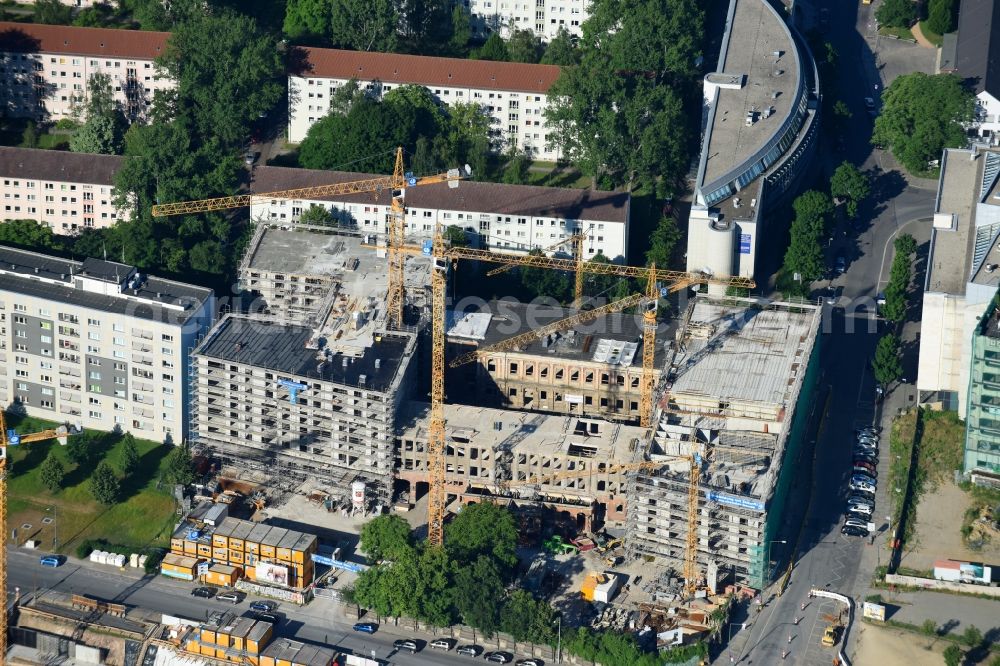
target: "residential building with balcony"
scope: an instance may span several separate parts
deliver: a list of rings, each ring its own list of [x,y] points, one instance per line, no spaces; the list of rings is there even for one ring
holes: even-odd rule
[[[589,16],[590,0],[465,0],[464,4],[471,14],[473,31],[482,38],[493,32],[497,32],[506,39],[516,30],[529,30],[545,42],[552,40],[558,33],[560,29],[565,29],[572,35],[578,37],[582,35],[582,24]]]
[[[53,421],[78,423],[87,428],[108,431],[118,428],[146,439],[180,442],[188,436],[187,416],[189,356],[198,339],[208,330],[214,320],[215,304],[213,290],[142,274],[131,265],[89,258],[81,262],[0,246],[0,404],[18,404],[30,415]]]
[[[79,106],[86,101],[88,80],[97,72],[110,75],[114,97],[130,120],[145,119],[156,91],[174,87],[174,82],[157,70],[154,60],[165,52],[169,33],[6,22],[0,22],[0,102],[7,117],[30,118],[41,121],[54,121],[73,116]]]
[[[32,219],[49,227],[54,234],[69,235],[85,230],[110,227],[120,220],[128,220],[128,210],[117,210],[114,204],[114,178],[124,160],[121,156],[89,154],[10,147],[0,147],[0,179],[3,204],[2,220]]]
[[[992,0],[964,0],[960,5],[957,31],[944,36],[938,70],[943,73],[953,73],[961,77],[976,96],[975,117],[970,132],[975,134],[980,141],[995,146],[1000,144],[1000,34],[1000,4]]]
[[[577,232],[587,232],[582,249],[585,260],[601,254],[613,261],[625,261],[628,252],[631,199],[628,193],[476,182],[461,181],[458,188],[450,188],[447,183],[410,187],[405,190],[405,235],[417,239],[432,238],[436,225],[460,227],[474,246],[508,252],[527,252],[536,248],[550,248],[565,240],[566,244],[550,251],[567,255],[574,251],[568,239]],[[302,213],[315,204],[328,209],[342,226],[356,229],[364,234],[384,236],[390,211],[391,192],[383,191],[303,200],[255,197],[251,204],[251,219],[282,225],[297,222]],[[252,191],[263,193],[373,178],[371,174],[310,170],[279,167],[257,167]]]
[[[1000,299],[995,295],[973,332],[971,344],[968,396],[965,415],[966,425],[963,470],[977,482],[986,482],[992,485],[1000,485],[1000,310],[997,306]]]
[[[491,129],[498,147],[528,150],[536,159],[555,160],[561,156],[559,150],[549,146],[549,137],[544,115],[549,89],[562,71],[557,66],[328,49],[302,48],[302,71],[289,73],[289,115],[288,140],[295,143],[301,142],[312,125],[328,114],[330,99],[337,89],[353,79],[378,98],[402,85],[418,85],[427,88],[441,104],[470,103],[479,105],[491,118]]]

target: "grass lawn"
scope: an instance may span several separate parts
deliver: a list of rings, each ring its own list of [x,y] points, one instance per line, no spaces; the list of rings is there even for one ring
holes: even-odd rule
[[[528,175],[528,184],[553,187],[577,188],[582,189],[589,188],[591,184],[591,178],[582,174],[579,170],[572,167],[561,167],[552,162],[534,161],[531,166]]]
[[[919,465],[926,478],[933,484],[938,480],[953,473],[953,471],[962,467],[965,430],[964,425],[954,412],[921,410],[921,430],[919,444]]]
[[[160,482],[166,456],[172,447],[151,441],[135,439],[141,462],[132,477],[122,481],[121,501],[107,508],[94,500],[87,486],[92,471],[102,459],[117,469],[122,447],[120,437],[112,434],[87,431],[84,436],[91,436],[101,453],[85,466],[78,466],[67,459],[66,449],[53,440],[38,442],[10,449],[12,466],[8,487],[8,528],[18,528],[18,542],[38,538],[44,550],[52,550],[53,539],[58,531],[58,552],[71,553],[78,543],[86,539],[104,539],[111,543],[137,548],[166,545],[175,519],[175,503],[168,485]],[[66,471],[62,489],[53,495],[41,483],[39,468],[51,450],[61,460]],[[8,427],[14,427],[20,432],[33,432],[51,427],[55,424],[30,417],[8,416]],[[57,513],[56,525],[42,523],[42,519]]]
[[[913,40],[914,38],[912,32],[909,28],[891,27],[884,26],[879,28],[879,34],[885,36],[894,36],[901,39]]]
[[[941,47],[943,39],[941,35],[934,32],[929,28],[926,20],[924,20],[919,23],[920,30],[925,38],[936,46]]]

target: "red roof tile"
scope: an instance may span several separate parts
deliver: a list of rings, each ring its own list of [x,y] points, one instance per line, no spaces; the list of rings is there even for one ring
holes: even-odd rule
[[[6,22],[0,22],[0,51],[11,52],[36,52],[122,58],[153,59],[164,53],[170,33],[52,25]]]
[[[561,69],[557,66],[382,53],[313,48],[303,48],[306,71],[299,76],[370,80],[401,84],[409,83],[430,86],[446,86],[526,92],[546,93],[559,76]]]
[[[460,187],[453,189],[444,183],[408,188],[406,195],[406,204],[414,208],[433,209],[558,218],[588,221],[629,223],[630,194],[622,192],[606,192],[591,190],[491,183],[472,181],[462,181]],[[372,174],[266,166],[256,168],[252,189],[256,193],[293,189],[373,178]],[[391,201],[389,191],[369,193],[316,198],[321,200],[389,206]]]

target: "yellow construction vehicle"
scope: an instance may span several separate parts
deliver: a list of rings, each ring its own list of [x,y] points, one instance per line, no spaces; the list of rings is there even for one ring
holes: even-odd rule
[[[62,446],[68,443],[68,436],[79,434],[80,429],[66,425],[28,434],[19,434],[12,430],[8,430],[3,410],[0,410],[0,534],[8,535],[7,518],[7,501],[8,447],[22,445],[56,438]],[[0,549],[0,590],[4,595],[4,603],[0,604],[0,664],[5,663],[8,631],[7,598],[7,553],[5,543]]]

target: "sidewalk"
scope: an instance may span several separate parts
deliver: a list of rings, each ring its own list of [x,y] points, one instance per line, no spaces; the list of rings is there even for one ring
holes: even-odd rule
[[[939,631],[943,628],[954,634],[960,634],[969,626],[975,626],[986,635],[996,635],[1000,630],[1000,602],[974,597],[930,591],[896,592],[881,590],[880,592],[887,605],[887,619],[919,626],[929,619],[934,621]],[[962,618],[977,618],[979,623],[962,623]]]
[[[919,21],[912,26],[911,27],[911,31],[917,43],[922,47],[926,48],[937,49],[937,46],[928,40],[923,34],[920,25]]]

